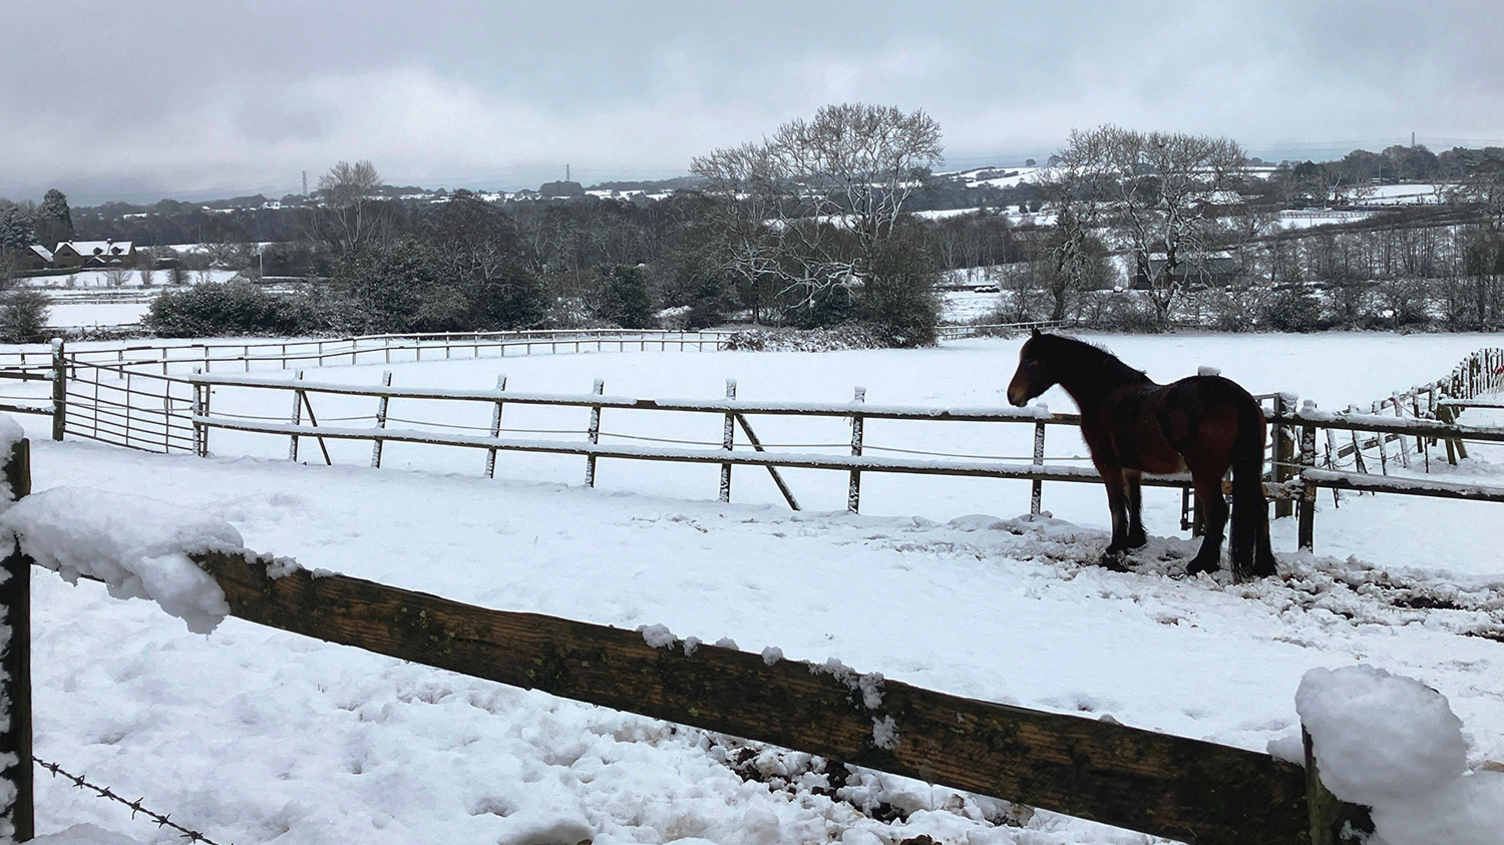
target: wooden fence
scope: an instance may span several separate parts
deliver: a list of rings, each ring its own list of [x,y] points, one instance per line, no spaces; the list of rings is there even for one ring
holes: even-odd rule
[[[980,323],[945,325],[936,328],[936,337],[941,340],[951,340],[981,337],[1008,337],[1033,330],[1048,331],[1064,328],[1069,324],[1064,321],[1039,320],[1035,321],[1000,323]]]
[[[509,451],[576,455],[586,458],[585,483],[593,487],[597,462],[603,458],[721,465],[720,500],[729,501],[733,465],[767,467],[791,507],[800,507],[777,468],[823,469],[849,473],[847,509],[859,511],[862,474],[872,472],[1032,480],[1030,512],[1040,514],[1042,482],[1101,483],[1092,467],[1048,465],[1044,449],[1047,426],[1078,426],[1078,415],[1048,413],[1036,408],[942,408],[867,404],[860,390],[851,403],[770,402],[735,399],[735,383],[729,383],[725,400],[675,400],[606,396],[598,382],[593,393],[578,395],[511,392],[500,386],[493,390],[443,390],[349,385],[200,374],[181,379],[199,389],[192,420],[201,454],[207,454],[210,430],[218,429],[287,436],[295,459],[300,438],[372,441],[372,465],[380,467],[381,443],[400,442],[482,449],[487,452],[486,474],[494,472],[495,453]],[[1504,489],[1399,477],[1374,478],[1363,472],[1343,472],[1329,447],[1325,463],[1317,450],[1316,429],[1325,429],[1331,444],[1337,431],[1354,433],[1354,446],[1361,461],[1360,431],[1382,451],[1386,439],[1414,438],[1421,450],[1429,440],[1504,442],[1504,428],[1462,425],[1434,420],[1317,412],[1313,407],[1291,411],[1289,402],[1269,414],[1277,432],[1266,495],[1298,511],[1300,547],[1314,548],[1315,495],[1318,488],[1504,502]],[[865,420],[1010,423],[1034,426],[1034,455],[1029,463],[929,452],[916,457],[870,454],[865,438]],[[309,394],[367,397],[384,410],[392,399],[479,402],[494,407],[492,431],[480,434],[387,427],[386,412],[380,409],[375,428],[318,425]],[[601,445],[603,411],[609,409],[722,415],[726,421],[722,443],[689,448],[648,445]],[[762,415],[847,418],[853,424],[849,455],[771,451],[760,442],[749,419]],[[505,404],[589,408],[590,420],[584,441],[505,437],[499,426]],[[208,398],[213,387],[283,391],[295,395],[288,423],[245,419],[213,414]],[[1145,476],[1144,485],[1188,488],[1188,475]],[[735,423],[746,433],[750,450],[736,451]]]
[[[386,442],[418,443],[485,450],[485,475],[493,475],[497,453],[511,451],[583,456],[586,483],[593,486],[600,458],[720,465],[719,499],[730,501],[733,466],[765,467],[788,505],[801,507],[779,468],[822,469],[848,473],[847,509],[859,511],[862,474],[873,472],[1031,480],[1030,513],[1041,513],[1043,482],[1098,483],[1098,475],[1086,466],[1057,465],[1082,458],[1044,454],[1047,426],[1078,424],[1076,414],[1045,414],[1036,409],[881,406],[866,403],[860,390],[851,403],[756,402],[737,399],[729,382],[726,399],[710,401],[646,399],[604,395],[602,384],[584,395],[508,392],[503,382],[494,390],[448,390],[391,387],[342,385],[284,380],[243,374],[173,372],[210,361],[248,371],[253,361],[284,367],[306,355],[312,360],[385,360],[397,351],[478,357],[489,346],[559,344],[676,348],[673,344],[723,345],[723,338],[659,332],[624,339],[583,332],[580,337],[495,335],[383,336],[307,343],[340,343],[348,346],[299,349],[296,342],[211,347],[236,356],[222,359],[203,345],[178,346],[156,358],[129,357],[124,349],[69,354],[57,343],[45,368],[35,360],[0,372],[0,377],[51,381],[50,403],[4,409],[52,416],[54,438],[81,437],[148,451],[209,453],[210,431],[217,429],[287,436],[290,458],[298,458],[300,441],[316,443],[329,463],[328,440],[365,440],[372,443],[372,465],[379,467]],[[1387,476],[1391,466],[1411,467],[1412,459],[1429,468],[1431,447],[1444,443],[1449,463],[1465,456],[1468,441],[1499,442],[1500,428],[1459,425],[1455,416],[1468,400],[1504,385],[1504,349],[1476,351],[1448,378],[1371,405],[1370,412],[1333,414],[1299,409],[1293,395],[1265,395],[1274,435],[1265,476],[1277,517],[1298,515],[1300,546],[1313,549],[1316,490],[1375,492],[1498,501],[1499,489],[1407,478],[1371,478],[1372,468]],[[945,453],[911,444],[875,444],[865,435],[866,420],[1033,424],[1033,455],[1013,457]],[[691,448],[601,442],[614,439],[663,440],[602,430],[602,412],[616,409],[669,411],[720,415],[725,422],[720,442],[678,443]],[[847,418],[852,423],[848,454],[778,451],[758,437],[751,421],[760,414]],[[518,437],[500,425],[507,403],[575,407],[590,411],[583,441]],[[418,420],[429,428],[393,427],[387,408],[393,399],[479,402],[493,408],[490,430]],[[214,391],[245,389],[291,392],[293,412],[280,420],[263,414],[249,417],[211,409]],[[345,418],[318,417],[311,394],[369,397],[375,412]],[[1182,488],[1182,527],[1195,527],[1187,476],[1145,477],[1145,485]],[[343,425],[358,420],[370,421],[365,427]]]
[[[270,557],[203,552],[192,557],[222,588],[231,615],[243,620],[454,672],[823,756],[833,761],[883,771],[1167,838],[1208,845],[1335,844],[1344,824],[1371,830],[1365,808],[1341,803],[1323,788],[1308,746],[1306,768],[1259,753],[1087,718],[973,700],[890,681],[865,685],[794,660],[767,661],[762,655],[679,640],[663,648],[649,645],[641,633],[529,613],[496,611],[342,575],[313,574],[300,568],[269,574]],[[8,814],[21,842],[33,837],[27,594],[14,576],[0,591],[12,635],[3,658],[7,674],[0,691],[13,707],[8,729],[0,734],[0,751],[16,752],[23,763],[0,774],[18,788]],[[18,495],[29,490],[29,452],[23,440],[5,469]],[[23,537],[6,566],[25,583],[30,567]]]
[[[722,330],[680,331],[609,329],[580,329],[447,333],[383,334],[325,338],[261,340],[156,341],[148,343],[91,344],[66,350],[68,362],[129,367],[138,370],[155,370],[164,375],[201,368],[204,372],[309,367],[331,364],[389,363],[409,352],[411,360],[441,360],[531,354],[536,351],[713,351],[725,349],[734,332]],[[50,367],[54,351],[46,345],[0,351],[0,371]]]

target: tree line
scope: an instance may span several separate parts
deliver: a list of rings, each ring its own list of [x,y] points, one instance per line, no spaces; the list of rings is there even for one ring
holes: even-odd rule
[[[463,189],[418,203],[387,184],[371,162],[338,163],[319,179],[316,201],[245,213],[274,215],[283,239],[264,247],[221,239],[188,260],[318,281],[295,295],[275,295],[248,285],[202,286],[168,293],[154,306],[149,323],[162,334],[465,331],[549,326],[704,327],[735,318],[762,324],[813,328],[860,320],[894,344],[930,343],[940,312],[935,289],[945,271],[979,267],[1004,290],[998,318],[1062,320],[1156,330],[1185,322],[1229,328],[1440,323],[1461,328],[1499,325],[1504,150],[1452,150],[1436,156],[1421,146],[1354,152],[1335,162],[1282,163],[1273,173],[1254,173],[1242,148],[1230,139],[1104,126],[1080,131],[1032,178],[1007,189],[935,174],[944,161],[940,125],[922,111],[843,103],[784,124],[762,140],[699,155],[677,191],[660,201],[596,199],[572,182],[549,189],[573,200],[498,204]],[[1457,176],[1442,219],[1399,215],[1366,230],[1280,232],[1279,211],[1303,205],[1340,206],[1384,179]],[[0,247],[74,232],[64,197],[54,190],[39,205],[0,203]],[[203,216],[207,225],[238,225],[236,215],[160,205],[132,222]],[[957,202],[974,202],[973,211],[952,216],[915,213]]]

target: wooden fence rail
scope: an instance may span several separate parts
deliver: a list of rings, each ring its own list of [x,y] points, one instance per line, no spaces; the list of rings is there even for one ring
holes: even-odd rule
[[[851,678],[841,679],[808,664],[706,645],[653,647],[637,632],[534,614],[491,610],[347,576],[315,576],[303,570],[271,578],[265,561],[209,552],[194,558],[221,586],[232,614],[241,619],[458,673],[824,756],[828,758],[1168,838],[1212,845],[1307,842],[1310,835],[1306,777],[1301,767],[1266,755],[1106,722],[967,699],[891,681],[881,681],[879,702]]]
[[[837,764],[848,763],[1153,835],[1204,845],[1326,844],[1344,821],[1365,824],[1367,809],[1338,801],[1322,788],[1309,755],[1306,768],[1259,753],[1088,718],[973,700],[870,676],[825,671],[817,665],[678,640],[655,648],[642,633],[536,614],[493,610],[343,575],[314,574],[269,558],[207,551],[190,557],[220,585],[231,614],[239,619],[444,670],[823,756]]]
[[[600,388],[587,395],[512,392],[503,390],[447,390],[272,380],[260,377],[198,374],[182,378],[199,387],[217,386],[368,397],[384,402],[397,398],[590,408],[592,432],[598,432],[601,409],[669,411],[723,415],[727,421],[739,418],[750,433],[746,416],[759,415],[849,418],[853,421],[850,455],[766,451],[759,442],[752,452],[734,450],[734,430],[727,426],[722,443],[699,449],[603,445],[595,434],[587,442],[525,439],[391,428],[354,428],[278,423],[194,414],[193,426],[296,437],[305,436],[480,448],[488,451],[488,474],[497,451],[580,455],[587,459],[587,484],[593,485],[599,458],[717,464],[722,468],[721,500],[730,498],[730,467],[737,465],[846,471],[850,473],[847,507],[854,512],[859,509],[861,473],[874,472],[1032,480],[1031,513],[1041,513],[1039,486],[1044,481],[1100,483],[1099,475],[1090,467],[1043,464],[1045,426],[1079,425],[1079,415],[1050,413],[1034,408],[945,408],[869,404],[860,388],[851,403],[764,401],[730,398],[717,400],[649,399],[606,395]],[[1504,428],[1390,416],[1320,412],[1311,407],[1296,409],[1293,397],[1275,395],[1275,409],[1268,415],[1275,437],[1266,495],[1275,501],[1276,515],[1297,514],[1299,546],[1314,549],[1315,492],[1320,488],[1504,502],[1504,490],[1392,477],[1375,478],[1335,471],[1329,455],[1327,468],[1318,468],[1316,429],[1325,428],[1329,445],[1334,431],[1372,433],[1382,454],[1385,439],[1438,438],[1454,441],[1504,442]],[[863,422],[873,419],[936,422],[1022,423],[1035,425],[1035,460],[1030,463],[929,457],[893,457],[864,454]],[[1187,475],[1144,476],[1144,485],[1187,488]],[[779,483],[791,505],[796,506],[785,484]],[[1353,451],[1360,452],[1363,445],[1354,437]]]

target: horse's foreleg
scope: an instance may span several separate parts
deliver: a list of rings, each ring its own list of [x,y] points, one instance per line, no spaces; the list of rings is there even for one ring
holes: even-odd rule
[[[1127,525],[1125,542],[1128,548],[1137,549],[1147,544],[1147,538],[1141,520],[1141,472],[1126,470],[1123,473],[1126,484]]]
[[[1112,524],[1112,538],[1103,555],[1104,563],[1114,563],[1117,557],[1129,548],[1128,490],[1122,471],[1115,467],[1105,468],[1098,466],[1106,489]]]
[[[1213,471],[1198,471],[1193,467],[1192,472],[1195,495],[1202,508],[1205,521],[1205,534],[1200,549],[1187,568],[1187,575],[1194,575],[1200,572],[1213,572],[1220,568],[1221,550],[1230,509],[1223,494],[1221,473]]]

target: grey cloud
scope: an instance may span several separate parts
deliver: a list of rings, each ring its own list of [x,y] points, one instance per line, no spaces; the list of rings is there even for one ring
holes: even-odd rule
[[[672,175],[685,169],[692,154],[757,136],[828,101],[853,99],[926,108],[941,121],[953,162],[1049,152],[1074,128],[1105,122],[1229,135],[1254,148],[1282,143],[1396,141],[1414,128],[1424,137],[1504,139],[1504,24],[1482,3],[1318,2],[1013,3],[783,2],[555,2],[390,4],[277,0],[240,4],[141,0],[128,13],[99,0],[6,4],[0,43],[0,193],[36,192],[53,183],[84,197],[250,190],[292,191],[299,170],[318,172],[337,159],[371,157],[391,181],[512,186],[534,183],[570,162],[586,179]],[[60,48],[53,32],[108,31],[110,38]]]

